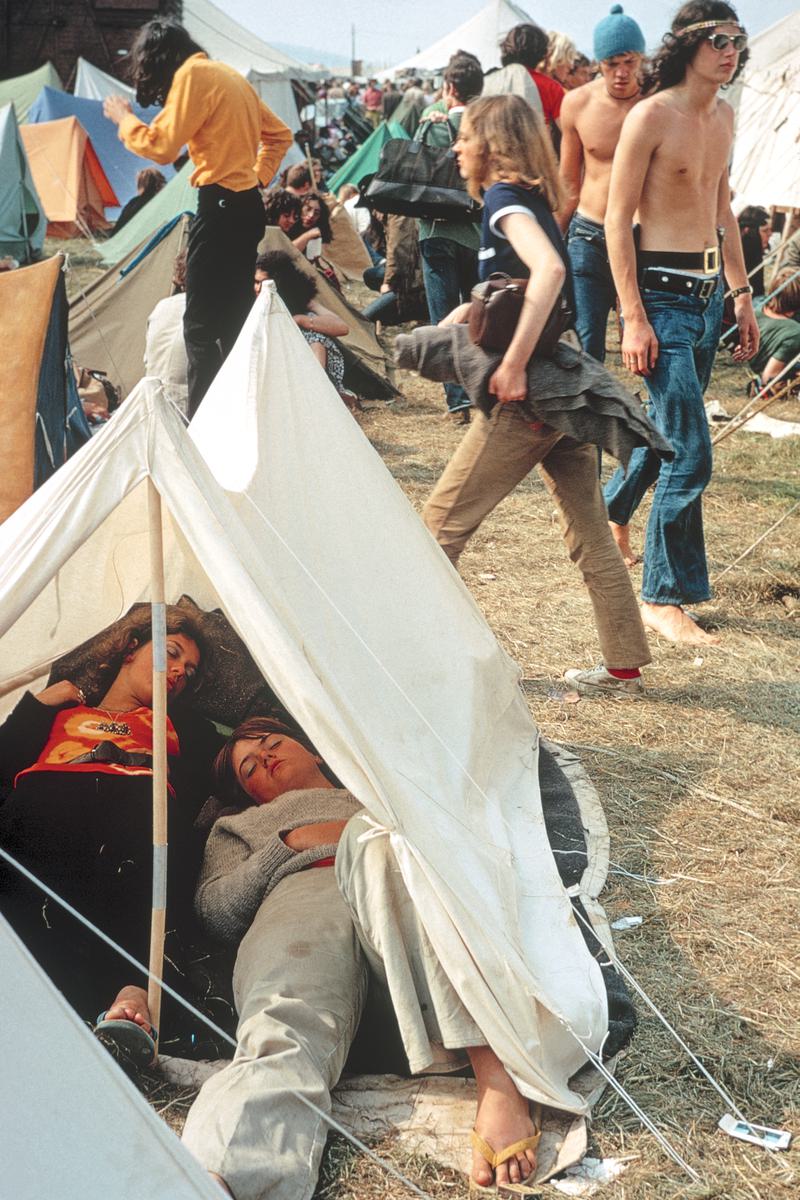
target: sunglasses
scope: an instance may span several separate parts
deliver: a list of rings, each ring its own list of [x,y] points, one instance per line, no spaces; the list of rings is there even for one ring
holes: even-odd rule
[[[715,33],[708,36],[706,40],[710,42],[714,51],[722,51],[732,44],[734,49],[737,53],[746,49],[748,42],[748,34],[729,35],[724,33]]]

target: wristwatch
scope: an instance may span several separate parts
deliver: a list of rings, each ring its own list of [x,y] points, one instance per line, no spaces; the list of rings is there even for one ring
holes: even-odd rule
[[[729,298],[734,299],[743,294],[748,294],[752,296],[753,292],[753,287],[749,284],[731,290]]]

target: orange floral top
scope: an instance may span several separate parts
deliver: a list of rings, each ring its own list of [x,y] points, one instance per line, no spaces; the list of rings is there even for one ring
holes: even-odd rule
[[[150,766],[99,761],[77,762],[73,760],[89,754],[99,742],[113,742],[126,753],[153,755],[153,714],[151,709],[144,707],[121,713],[113,713],[86,706],[73,706],[57,711],[47,742],[33,765],[20,772],[17,777],[40,771],[97,772],[128,776],[145,776],[153,774]],[[167,756],[177,756],[180,752],[177,732],[167,716]]]

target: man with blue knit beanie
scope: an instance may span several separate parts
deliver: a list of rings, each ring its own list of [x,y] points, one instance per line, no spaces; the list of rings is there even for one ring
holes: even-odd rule
[[[561,112],[562,134],[560,169],[566,199],[557,219],[566,234],[575,290],[576,329],[584,350],[599,361],[604,361],[608,316],[617,299],[606,250],[604,222],[613,157],[625,116],[640,98],[640,71],[645,48],[644,36],[637,22],[616,3],[594,29],[594,56],[601,72],[595,81],[566,93]]]

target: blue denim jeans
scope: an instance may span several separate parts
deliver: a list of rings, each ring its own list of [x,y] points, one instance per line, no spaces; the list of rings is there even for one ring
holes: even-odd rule
[[[584,351],[600,362],[605,361],[606,333],[609,312],[615,307],[616,291],[607,256],[604,227],[576,212],[571,221],[567,235],[567,247],[572,271],[576,312],[576,330]]]
[[[705,552],[702,513],[702,494],[710,479],[712,468],[712,449],[703,398],[710,377],[720,333],[723,305],[721,281],[713,296],[707,301],[645,289],[641,291],[647,317],[659,342],[659,354],[654,372],[645,380],[650,399],[650,418],[675,449],[675,459],[664,463],[649,449],[637,448],[632,455],[627,476],[619,468],[604,489],[610,520],[627,526],[648,488],[655,483],[655,491],[645,539],[642,599],[652,604],[679,605],[707,600],[711,596]]]
[[[477,281],[477,252],[447,238],[433,237],[420,241],[420,249],[424,283],[431,323],[436,324],[459,304],[469,299],[471,291]],[[449,412],[459,411],[470,406],[470,402],[462,386],[447,382],[444,386]]]

